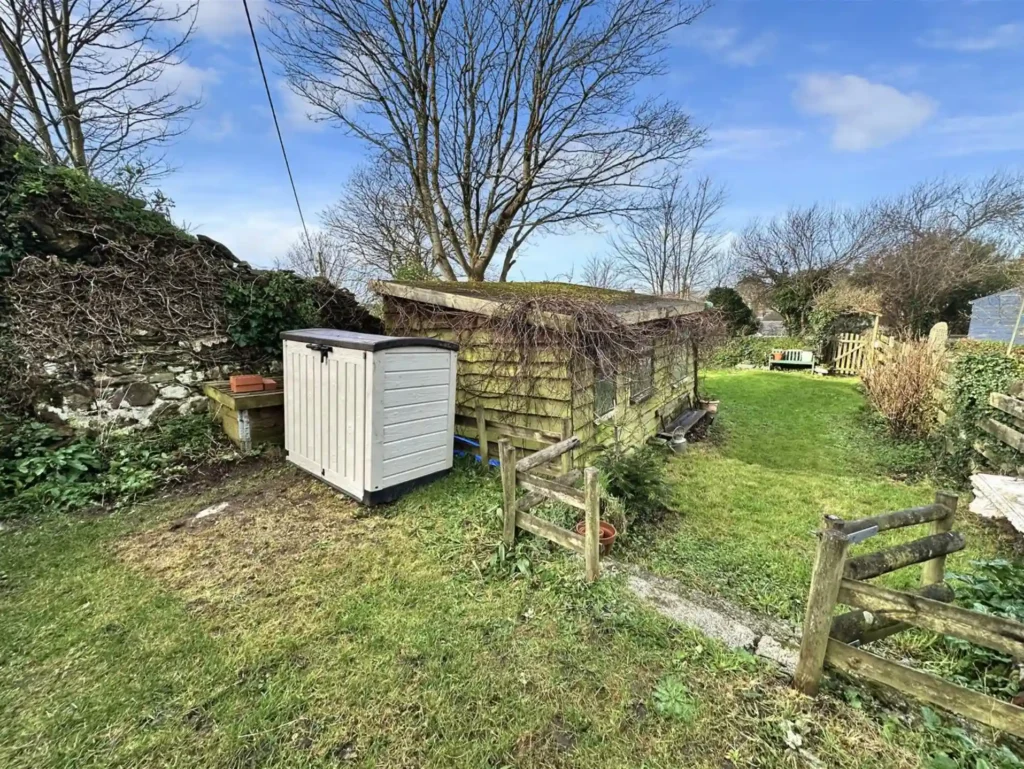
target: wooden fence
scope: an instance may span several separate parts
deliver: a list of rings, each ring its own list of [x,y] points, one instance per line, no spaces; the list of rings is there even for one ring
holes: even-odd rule
[[[994,440],[1018,452],[1024,452],[1024,398],[1024,382],[1015,382],[1009,389],[1009,394],[990,392],[988,405],[999,411],[998,418],[986,417],[978,422],[978,427]],[[1024,470],[1024,466],[1011,464],[994,452],[990,442],[976,441],[973,446],[974,450],[1001,472],[1018,475]]]
[[[852,521],[827,516],[819,540],[806,611],[795,687],[812,696],[817,693],[825,665],[893,688],[905,694],[1020,737],[1024,737],[1024,709],[868,652],[859,647],[914,626],[953,636],[1024,660],[1024,624],[950,605],[952,591],[944,584],[946,555],[965,548],[964,534],[952,530],[958,497],[946,492],[937,492],[934,504]],[[848,548],[882,532],[922,524],[931,524],[932,534],[902,545],[849,558]],[[922,587],[912,593],[888,589],[863,581],[923,562]],[[855,611],[833,617],[837,603],[855,607]]]
[[[597,468],[590,467],[565,473],[552,480],[541,477],[531,472],[556,459],[560,460],[580,444],[579,438],[574,436],[516,461],[514,448],[510,440],[504,438],[498,441],[503,491],[504,529],[503,538],[506,546],[514,546],[517,528],[525,530],[584,556],[587,580],[594,581],[599,575],[600,498]],[[556,501],[582,511],[586,522],[585,535],[561,528],[532,514],[528,511],[545,501]],[[583,475],[584,487],[582,492],[571,486]],[[527,490],[528,494],[517,500],[516,488]]]
[[[520,449],[531,451],[542,449],[568,439],[572,435],[570,419],[562,419],[561,434],[501,423],[486,419],[484,407],[478,404],[475,409],[475,416],[455,415],[456,433],[462,437],[475,439],[478,444],[481,460],[486,464],[490,458],[500,458],[497,448],[498,441],[502,438],[511,438]],[[572,457],[567,451],[561,457],[561,472],[566,473],[571,469]]]
[[[881,333],[876,327],[860,333],[845,333],[837,335],[831,343],[831,361],[829,365],[833,372],[838,375],[859,376],[867,369],[875,365],[883,365],[896,343],[894,337]]]

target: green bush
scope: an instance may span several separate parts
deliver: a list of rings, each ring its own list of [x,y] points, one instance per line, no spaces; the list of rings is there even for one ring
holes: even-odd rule
[[[727,325],[730,335],[735,336],[749,335],[757,331],[758,326],[753,313],[741,296],[735,289],[727,287],[715,287],[708,293],[707,298],[716,309],[720,310]]]
[[[0,451],[0,520],[73,511],[98,504],[119,505],[128,502],[188,473],[195,466],[235,455],[223,435],[205,415],[172,418],[152,430],[106,436],[99,440],[85,437],[65,438],[48,426],[37,422],[7,423],[2,427],[7,441]]]
[[[260,273],[253,278],[241,279],[228,284],[225,293],[225,305],[228,315],[228,333],[234,343],[242,347],[252,347],[270,354],[277,354],[281,348],[280,333],[285,330],[306,328],[319,326],[319,310],[303,279],[289,272]]]
[[[968,574],[952,574],[948,577],[954,584],[957,602],[969,609],[1024,623],[1024,563],[998,559],[971,562],[973,572]],[[945,644],[955,653],[955,665],[951,676],[956,683],[1000,695],[1012,697],[1022,692],[1022,683],[1016,674],[1017,664],[1010,656],[952,637],[944,637]]]
[[[987,404],[991,392],[1005,392],[1011,383],[1024,377],[1024,363],[1018,357],[1007,357],[1003,346],[989,347],[976,344],[955,346],[944,395],[944,410],[947,416],[941,432],[952,451],[945,456],[946,471],[957,477],[966,478],[971,459],[976,456],[973,449],[974,442],[988,437],[978,426],[980,420],[998,413]],[[994,441],[986,440],[995,456],[1005,456],[1008,462],[1016,457],[1014,451]]]
[[[710,351],[706,359],[706,368],[731,368],[743,363],[758,365],[764,365],[773,349],[781,348],[788,349],[808,349],[807,341],[800,337],[759,337],[747,336],[730,338]]]
[[[665,479],[665,450],[658,447],[645,445],[628,452],[618,448],[610,449],[599,457],[595,463],[600,472],[605,491],[621,503],[627,525],[649,522],[659,519],[670,503],[671,490]]]

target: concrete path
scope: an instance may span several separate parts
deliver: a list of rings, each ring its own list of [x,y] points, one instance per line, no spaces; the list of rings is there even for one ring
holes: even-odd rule
[[[659,577],[638,567],[604,558],[601,565],[608,573],[625,575],[630,590],[664,616],[676,622],[694,628],[732,648],[742,649],[775,662],[782,670],[791,675],[795,669],[798,656],[799,630],[780,621],[753,614],[720,598],[685,589],[674,580]]]

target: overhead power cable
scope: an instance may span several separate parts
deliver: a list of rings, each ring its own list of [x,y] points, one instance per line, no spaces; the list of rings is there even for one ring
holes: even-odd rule
[[[307,245],[311,252],[313,247],[303,213],[296,185],[289,161],[280,125],[274,104],[269,83],[262,59],[247,0],[242,0],[255,51],[258,64],[261,74],[284,162]]]

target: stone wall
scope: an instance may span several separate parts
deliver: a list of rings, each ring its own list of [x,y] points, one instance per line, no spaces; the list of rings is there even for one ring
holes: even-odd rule
[[[131,429],[149,426],[163,417],[204,412],[207,407],[207,399],[203,392],[203,382],[227,379],[231,374],[239,372],[273,374],[281,369],[278,361],[263,364],[257,373],[251,363],[246,363],[239,350],[236,360],[231,361],[232,347],[225,337],[212,337],[191,343],[140,344],[135,351],[94,371],[86,372],[67,362],[50,360],[43,364],[48,384],[34,405],[34,411],[41,420],[67,426],[78,430]]]

